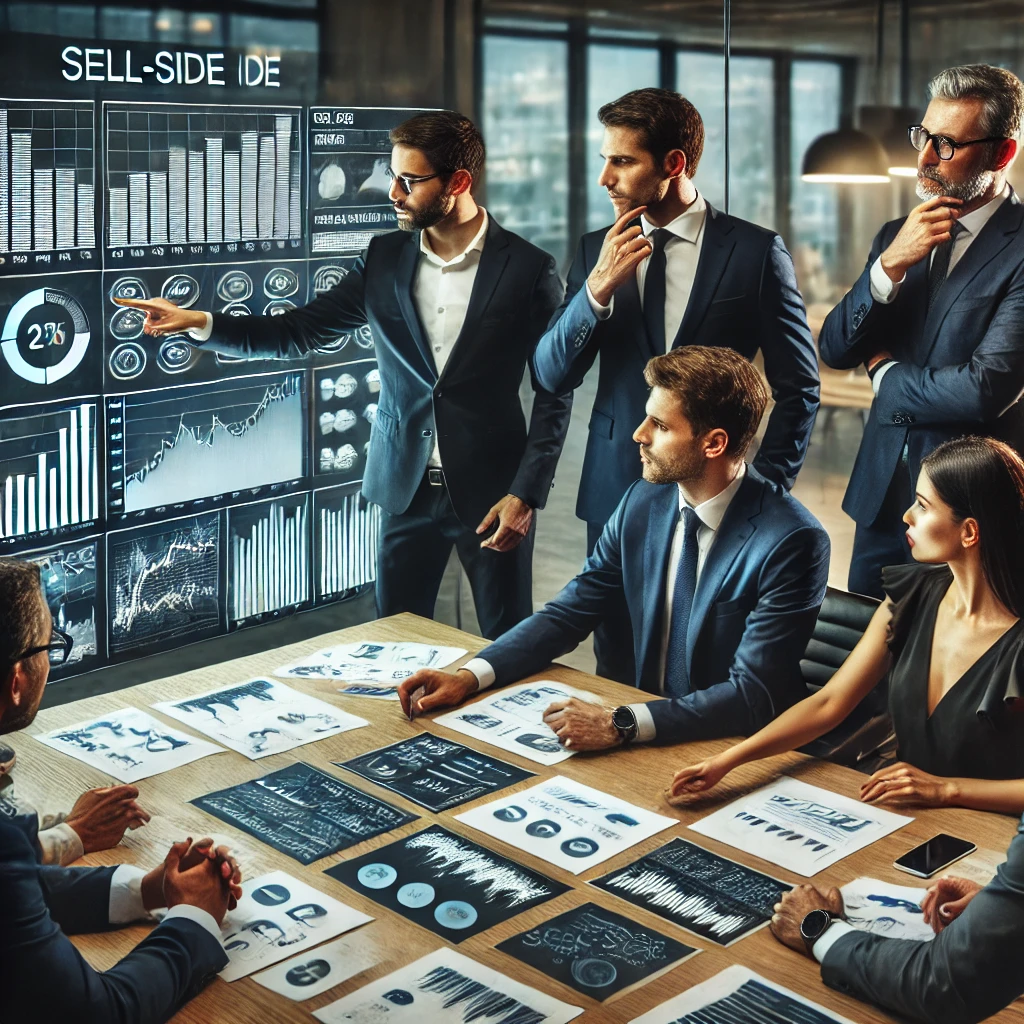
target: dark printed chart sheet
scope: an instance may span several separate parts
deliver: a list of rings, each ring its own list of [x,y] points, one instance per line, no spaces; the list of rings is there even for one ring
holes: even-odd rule
[[[416,816],[385,803],[305,763],[296,763],[261,778],[227,789],[202,796],[192,801],[195,805],[306,865],[319,859],[416,820]]]
[[[460,805],[472,799],[492,793],[534,776],[531,772],[495,758],[484,755],[461,744],[424,732],[419,736],[384,747],[343,763],[335,763],[434,812],[440,812]]]
[[[589,902],[498,944],[497,948],[590,997],[602,1001],[624,989],[645,981],[700,951],[635,923],[622,916]]]
[[[719,856],[685,840],[677,838],[626,866],[594,880],[590,883],[715,943],[729,945],[767,924],[782,893],[791,889],[791,885]]]
[[[326,874],[413,922],[453,942],[459,942],[567,891],[569,887],[520,865],[437,825],[326,870]]]

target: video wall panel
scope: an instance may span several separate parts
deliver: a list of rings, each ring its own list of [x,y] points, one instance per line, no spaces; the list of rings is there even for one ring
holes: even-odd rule
[[[349,596],[374,579],[380,514],[359,493],[381,386],[369,327],[345,333],[329,350],[300,358],[247,361],[206,351],[186,336],[153,338],[143,332],[144,317],[113,299],[163,297],[179,305],[233,315],[283,315],[340,284],[374,234],[397,227],[388,194],[389,129],[417,111],[267,103],[263,92],[236,103],[193,102],[198,93],[175,81],[154,91],[146,74],[140,87],[93,87],[91,99],[43,98],[0,97],[0,553],[36,561],[55,623],[76,640],[68,663],[50,674],[54,680],[216,636]]]

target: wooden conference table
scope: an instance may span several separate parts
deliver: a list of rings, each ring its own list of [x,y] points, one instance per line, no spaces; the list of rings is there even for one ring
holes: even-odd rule
[[[572,890],[455,946],[461,953],[586,1011],[577,1020],[585,1022],[625,1022],[736,962],[860,1023],[893,1019],[823,986],[816,963],[779,945],[766,928],[723,949],[586,883],[679,836],[792,883],[805,881],[776,866],[688,830],[686,826],[743,792],[768,782],[783,772],[855,799],[863,774],[793,753],[738,770],[710,797],[683,809],[669,806],[662,795],[676,768],[725,748],[727,741],[711,741],[670,748],[636,746],[595,755],[577,755],[550,769],[434,725],[430,718],[407,722],[394,702],[339,696],[333,682],[295,679],[288,683],[368,720],[372,725],[254,762],[230,750],[140,782],[141,802],[154,815],[150,825],[133,833],[117,849],[86,858],[90,864],[136,863],[148,867],[160,862],[173,839],[210,834],[227,839],[238,852],[247,878],[279,868],[376,918],[354,934],[375,945],[383,962],[313,1000],[295,1003],[245,978],[229,985],[218,978],[174,1018],[175,1024],[259,1024],[313,1021],[310,1012],[446,944],[442,940],[323,874],[323,869],[438,822],[571,886]],[[542,779],[558,773],[676,819],[680,823],[577,877],[452,820],[455,814],[495,798],[491,795],[437,815],[332,764],[417,734],[429,730],[524,766]],[[300,759],[419,816],[419,820],[306,867],[187,803],[205,793],[262,776]],[[594,902],[704,951],[674,969],[601,1005],[494,948],[498,942],[586,902]],[[40,712],[31,732],[47,731],[129,705],[145,709],[155,701],[182,697],[256,677],[324,646],[369,639],[418,641],[464,647],[473,653],[485,644],[481,639],[414,615],[399,615],[274,650]],[[894,858],[941,830],[972,839],[980,849],[958,872],[982,875],[1002,859],[1017,824],[1011,817],[956,809],[912,811],[914,822],[813,877],[818,887],[840,886],[862,874],[910,886],[916,880],[891,868]],[[16,790],[42,810],[68,809],[82,789],[112,784],[107,776],[22,734],[9,736],[18,753]],[[96,969],[108,969],[147,934],[148,925],[73,939]],[[531,678],[551,678],[598,694],[612,705],[643,699],[636,690],[558,666]],[[992,1020],[1024,1022],[1024,1012],[1018,1003]],[[527,779],[516,788],[529,788],[539,779]]]

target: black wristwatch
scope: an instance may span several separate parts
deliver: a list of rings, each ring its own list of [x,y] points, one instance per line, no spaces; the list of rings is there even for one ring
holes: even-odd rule
[[[625,746],[636,740],[638,732],[638,724],[634,711],[628,706],[620,706],[613,711],[612,718],[612,724],[619,734]]]
[[[813,946],[831,925],[836,918],[826,909],[816,909],[807,914],[803,919],[800,926],[800,932],[809,954],[813,956]]]

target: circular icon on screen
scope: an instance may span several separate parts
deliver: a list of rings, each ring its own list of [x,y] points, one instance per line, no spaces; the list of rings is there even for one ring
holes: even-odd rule
[[[222,308],[221,312],[228,315],[237,317],[240,316],[247,316],[252,315],[251,309],[243,302],[231,303]]]
[[[139,376],[145,368],[147,361],[147,356],[144,348],[136,343],[126,343],[117,346],[111,353],[108,360],[108,367],[112,376],[120,380],[128,380]]]
[[[374,342],[371,330],[369,325],[362,325],[352,333],[352,337],[357,345],[362,349],[370,350],[374,348]]]
[[[182,308],[190,308],[200,298],[200,286],[196,279],[186,274],[178,274],[166,279],[161,289],[161,297]]]
[[[475,908],[467,902],[456,900],[451,900],[440,903],[434,911],[435,919],[440,926],[456,930],[462,930],[471,927],[477,920],[478,914]]]
[[[333,384],[333,397],[336,399],[345,399],[351,396],[355,391],[358,385],[356,380],[350,373],[342,373]]]
[[[267,304],[263,311],[263,315],[274,316],[281,315],[297,308],[295,304],[289,300],[274,300]]]
[[[146,318],[146,314],[142,311],[134,308],[122,307],[113,314],[109,322],[108,327],[111,335],[118,341],[132,340],[139,337],[143,334]]]
[[[357,873],[357,879],[364,887],[375,889],[382,889],[391,885],[397,879],[397,871],[390,865],[383,863],[372,863],[363,866]]]
[[[32,383],[45,385],[53,383],[67,376],[82,362],[91,338],[88,319],[82,306],[76,298],[61,290],[44,287],[32,291],[21,297],[10,309],[3,326],[0,348],[9,367],[18,376]]]
[[[270,269],[264,280],[263,289],[266,296],[272,299],[283,299],[293,295],[299,290],[299,277],[292,269],[285,267],[278,267]]]
[[[199,353],[195,347],[180,339],[172,338],[163,342],[158,350],[157,359],[157,365],[164,373],[175,374],[188,370],[199,358]]]
[[[216,288],[217,295],[228,303],[240,302],[249,298],[253,292],[253,281],[244,271],[236,270],[228,273],[221,277]]]
[[[338,265],[326,265],[319,268],[314,275],[313,286],[315,295],[322,295],[338,285],[348,272],[346,268]]]
[[[116,279],[108,293],[111,300],[119,298],[137,300],[148,299],[150,295],[148,287],[142,279],[137,277],[126,276]]]

